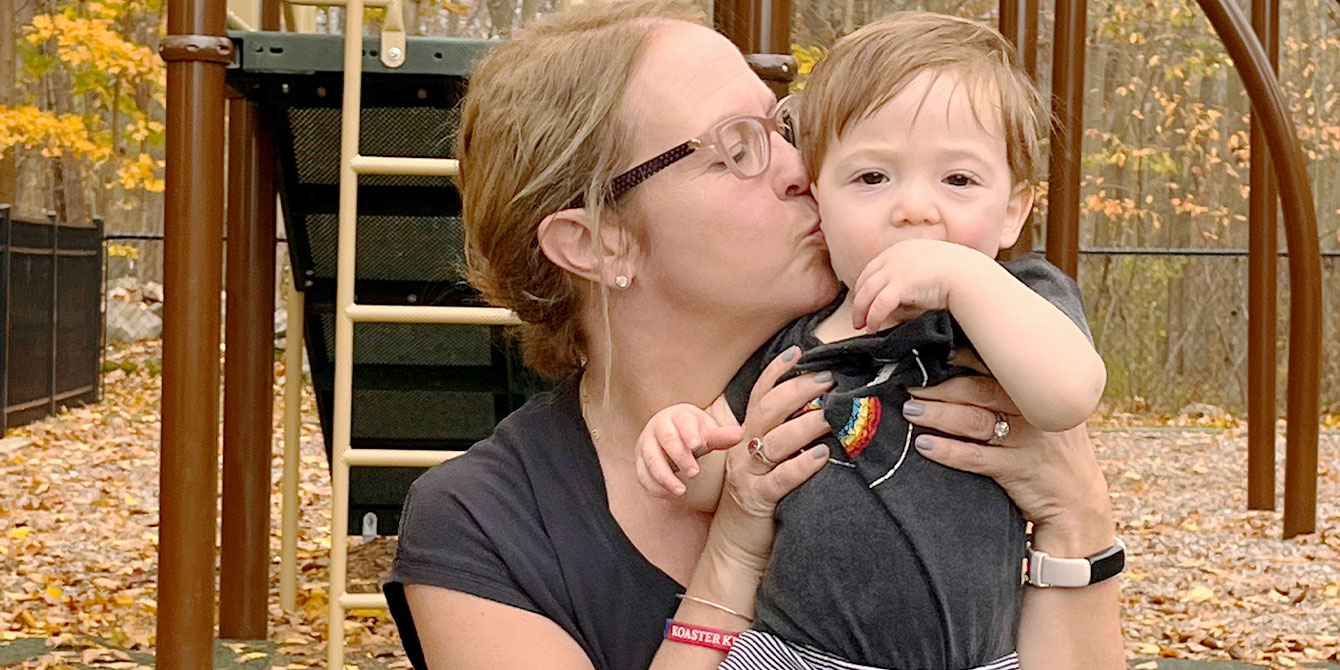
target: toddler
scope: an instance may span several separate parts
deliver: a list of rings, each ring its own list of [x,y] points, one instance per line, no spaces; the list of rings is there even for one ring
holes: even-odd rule
[[[846,288],[831,305],[788,326],[752,358],[729,385],[724,398],[739,418],[763,365],[794,346],[804,351],[794,372],[829,371],[836,385],[808,409],[822,411],[832,428],[830,464],[779,503],[773,555],[757,595],[754,625],[739,639],[722,668],[886,668],[929,670],[1018,667],[1014,652],[1021,605],[1026,522],[998,484],[986,477],[947,468],[918,454],[915,429],[901,416],[909,387],[930,386],[973,371],[950,362],[956,350],[972,349],[1032,426],[1049,432],[1075,427],[1091,414],[1105,385],[1105,368],[1090,341],[1076,284],[1036,256],[1001,264],[993,259],[1014,243],[1032,208],[1034,163],[1038,154],[1038,95],[1007,41],[989,27],[948,16],[910,11],[883,18],[843,38],[813,70],[795,117],[799,143],[809,168],[834,271]],[[715,423],[704,409],[679,404],[654,415],[639,442],[640,480],[662,493],[684,495],[687,486],[668,472],[691,457],[685,445],[703,444],[698,429]],[[720,495],[721,467],[685,467],[698,494]],[[990,441],[1008,440],[1009,416],[1000,414]],[[677,439],[658,443],[667,428]]]

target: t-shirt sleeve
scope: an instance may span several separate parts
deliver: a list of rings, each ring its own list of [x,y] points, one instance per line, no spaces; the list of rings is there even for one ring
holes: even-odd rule
[[[1035,254],[1030,254],[1020,258],[1002,263],[1009,272],[1056,307],[1074,322],[1092,343],[1093,338],[1087,322],[1078,285],[1074,280],[1042,257]]]
[[[508,527],[499,516],[508,513],[507,506],[492,506],[486,498],[473,494],[495,488],[482,481],[479,473],[467,468],[439,468],[428,471],[412,486],[403,508],[397,551],[389,582],[396,584],[423,584],[462,592],[534,612],[540,610],[514,577],[499,549],[499,543],[513,543],[511,539],[495,537],[499,529]],[[515,528],[519,531],[527,524],[518,524]]]

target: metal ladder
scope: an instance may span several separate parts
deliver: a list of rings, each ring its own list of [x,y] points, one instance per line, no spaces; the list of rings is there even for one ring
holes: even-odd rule
[[[455,176],[459,170],[455,159],[359,156],[364,12],[367,7],[386,8],[379,58],[388,69],[403,66],[406,56],[406,36],[400,0],[287,0],[288,4],[345,8],[336,284],[335,338],[331,460],[332,496],[328,638],[328,668],[344,670],[344,623],[350,609],[386,609],[387,603],[383,594],[347,594],[348,511],[349,473],[353,466],[396,467],[430,467],[465,452],[381,449],[351,450],[353,329],[355,323],[397,323],[509,326],[520,323],[509,309],[479,307],[360,305],[354,299],[358,175]],[[283,546],[281,552],[281,605],[291,612],[296,604],[296,561],[298,438],[297,408],[301,381],[301,345],[302,297],[290,295],[286,402]]]

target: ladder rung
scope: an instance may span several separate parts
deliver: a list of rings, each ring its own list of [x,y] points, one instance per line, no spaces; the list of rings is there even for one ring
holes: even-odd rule
[[[378,449],[363,449],[351,449],[345,452],[344,461],[349,467],[360,466],[389,467],[431,467],[445,461],[461,455],[465,451],[436,451],[414,450]]]
[[[410,306],[409,306],[350,304],[346,311],[352,321],[356,323],[421,323],[504,326],[517,325],[521,323],[509,309],[489,307]]]
[[[356,174],[439,176],[449,177],[456,176],[458,172],[458,163],[457,159],[366,156],[359,155],[351,158],[351,165]]]
[[[354,594],[346,593],[339,598],[339,603],[345,610],[362,609],[384,609],[388,608],[388,604],[384,595],[380,593],[358,593]]]

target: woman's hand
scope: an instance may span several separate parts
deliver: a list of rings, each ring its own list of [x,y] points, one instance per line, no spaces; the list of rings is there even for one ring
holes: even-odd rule
[[[773,360],[763,371],[752,390],[744,424],[744,439],[727,452],[725,490],[713,522],[713,532],[720,540],[718,548],[762,569],[770,555],[774,531],[773,514],[778,501],[825,466],[828,459],[828,446],[805,448],[830,430],[822,412],[801,412],[808,403],[833,387],[831,373],[806,374],[777,383],[796,363],[800,354],[799,347],[792,347]]]
[[[937,386],[910,390],[914,398],[904,406],[903,414],[911,423],[959,437],[952,438],[921,435],[915,444],[923,455],[946,466],[989,476],[996,480],[1035,527],[1036,543],[1059,556],[1084,556],[1106,548],[1112,544],[1113,522],[1106,485],[1084,426],[1057,433],[1042,432],[1027,422],[994,378],[982,376],[957,377]],[[1009,435],[999,444],[989,445],[999,415],[1010,424]],[[979,359],[967,352],[956,363],[983,370]]]

